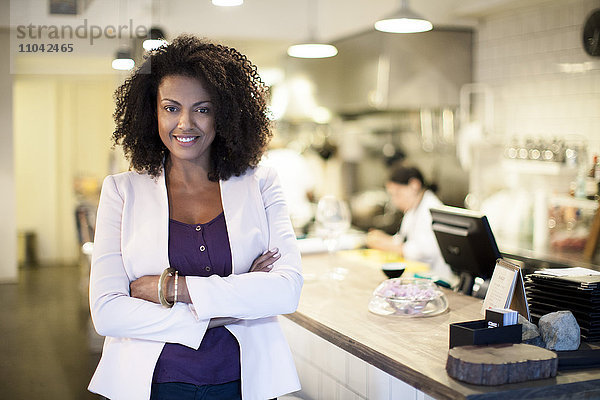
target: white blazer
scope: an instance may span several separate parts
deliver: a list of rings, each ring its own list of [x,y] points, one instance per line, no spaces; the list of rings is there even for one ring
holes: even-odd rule
[[[200,345],[211,317],[232,317],[244,320],[227,326],[240,344],[242,399],[263,400],[301,389],[289,347],[277,321],[277,315],[296,311],[303,282],[300,255],[279,181],[274,170],[263,166],[247,170],[244,175],[219,182],[232,255],[233,274],[227,277],[185,277],[193,304],[178,303],[169,309],[150,302],[130,297],[129,288],[130,282],[144,275],[158,275],[169,265],[168,252],[169,209],[164,174],[156,178],[133,171],[107,177],[103,184],[98,210],[90,282],[90,305],[93,323],[99,334],[106,337],[101,359],[88,390],[115,400],[149,399],[154,368],[165,342],[177,343],[197,349]],[[272,271],[247,273],[254,259],[265,251],[278,247],[281,257],[275,263]]]

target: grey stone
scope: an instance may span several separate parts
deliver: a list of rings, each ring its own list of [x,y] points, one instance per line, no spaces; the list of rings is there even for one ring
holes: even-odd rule
[[[557,311],[541,317],[538,324],[540,333],[542,338],[546,344],[546,348],[550,350],[578,350],[580,343],[580,328],[573,314],[569,311]]]
[[[526,340],[522,340],[522,343],[531,345],[543,348],[546,348],[546,344],[543,340],[541,336],[539,336]]]
[[[522,325],[522,341],[526,341],[540,336],[539,330],[537,326],[528,320],[520,314],[518,316],[518,323]]]
[[[545,343],[540,335],[538,327],[534,324],[529,321],[520,314],[518,316],[518,323],[522,325],[522,343],[528,344],[544,348],[546,347]]]

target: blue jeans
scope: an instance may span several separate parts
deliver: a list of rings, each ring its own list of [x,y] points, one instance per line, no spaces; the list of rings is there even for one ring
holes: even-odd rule
[[[241,382],[238,380],[226,383],[214,385],[203,385],[199,386],[191,384],[171,382],[167,383],[152,383],[151,396],[150,400],[241,400]]]

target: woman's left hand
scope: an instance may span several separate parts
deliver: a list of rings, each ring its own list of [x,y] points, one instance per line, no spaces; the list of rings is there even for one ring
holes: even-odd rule
[[[249,272],[267,272],[271,271],[274,263],[279,259],[280,255],[278,248],[267,251],[263,254],[254,260],[250,269]]]
[[[146,275],[148,276],[143,276],[135,280],[130,283],[130,296],[133,297],[149,301],[156,303],[159,303],[158,294],[158,283],[160,276],[156,275]]]

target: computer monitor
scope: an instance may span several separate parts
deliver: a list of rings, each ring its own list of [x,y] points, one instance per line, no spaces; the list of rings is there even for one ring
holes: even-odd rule
[[[430,209],[432,217],[432,228],[434,232],[442,254],[446,262],[454,272],[460,276],[460,281],[457,291],[471,295],[475,278],[490,279],[493,273],[496,261],[501,256],[487,218],[483,214],[473,211],[455,207],[444,206]]]

